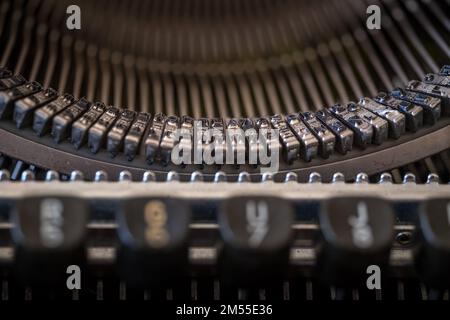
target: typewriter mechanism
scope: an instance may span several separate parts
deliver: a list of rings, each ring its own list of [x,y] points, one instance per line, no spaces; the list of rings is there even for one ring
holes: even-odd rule
[[[450,270],[450,1],[425,0],[331,0],[327,1],[293,0],[174,0],[128,1],[4,0],[0,2],[0,300],[116,300],[205,302],[248,301],[257,303],[347,300],[356,301],[449,300]],[[73,7],[81,12],[81,27],[69,30],[67,20]],[[381,26],[369,27],[371,10],[381,15]]]

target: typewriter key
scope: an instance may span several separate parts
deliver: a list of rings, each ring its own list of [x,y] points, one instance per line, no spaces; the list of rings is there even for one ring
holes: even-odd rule
[[[292,236],[293,211],[288,201],[271,197],[233,197],[223,202],[220,208],[218,219],[220,233],[224,243],[219,254],[219,261],[220,269],[226,283],[245,285],[251,285],[256,284],[260,281],[271,281],[283,275],[289,262],[289,253]]]
[[[47,197],[28,197],[17,201],[11,215],[12,231],[12,238],[16,249],[14,270],[20,281],[26,284],[47,285],[64,284],[63,280],[67,277],[66,270],[69,265],[81,266],[85,260],[85,248],[84,243],[86,235],[89,210],[87,203],[80,199],[68,197]]]
[[[383,270],[388,264],[391,247],[394,237],[394,214],[390,205],[383,200],[372,198],[343,198],[328,199],[321,206],[319,221],[321,232],[321,239],[318,244],[317,255],[318,277],[327,284],[347,286],[351,284],[360,284],[365,283],[367,277],[366,270],[371,265],[376,265]]]
[[[450,284],[450,198],[443,198],[441,199],[434,199],[426,201],[422,207],[419,216],[419,237],[418,247],[415,253],[415,258],[417,271],[424,283],[434,288],[447,288]]]
[[[189,227],[191,216],[189,205],[178,199],[131,198],[124,201],[117,210],[116,219],[118,226],[117,230],[120,241],[117,257],[118,269],[121,276],[132,287],[152,286],[158,286],[175,281],[186,274],[188,263],[188,251]]]

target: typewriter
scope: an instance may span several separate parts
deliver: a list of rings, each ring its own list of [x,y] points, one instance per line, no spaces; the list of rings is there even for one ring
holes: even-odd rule
[[[307,301],[395,301],[450,300],[450,1],[423,0],[300,0],[171,0],[131,1],[1,0],[0,5],[0,301],[169,301],[191,303],[231,301],[257,303],[262,306],[277,302],[297,304]],[[223,312],[248,312],[230,307]]]

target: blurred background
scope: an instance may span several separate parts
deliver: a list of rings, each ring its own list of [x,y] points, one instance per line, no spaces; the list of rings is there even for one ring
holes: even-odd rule
[[[21,73],[27,78],[64,92],[114,105],[151,113],[164,112],[168,114],[215,117],[245,117],[313,110],[339,102],[347,102],[365,95],[374,96],[380,90],[388,90],[431,72],[437,72],[441,65],[450,62],[450,27],[449,23],[450,1],[414,0],[368,0],[146,0],[95,0],[78,1],[52,0],[1,0],[0,5],[0,64]],[[81,8],[81,30],[66,30],[66,8],[74,3]],[[367,7],[374,4],[381,7],[381,30],[367,30]]]

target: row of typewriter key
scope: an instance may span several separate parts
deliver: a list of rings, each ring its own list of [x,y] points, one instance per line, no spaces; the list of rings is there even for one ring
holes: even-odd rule
[[[292,202],[275,197],[239,196],[222,200],[218,207],[217,217],[219,240],[217,244],[216,271],[225,283],[244,287],[285,277],[291,265],[290,258],[294,238],[295,210]],[[189,254],[192,212],[197,209],[186,200],[160,197],[135,197],[122,200],[115,207],[115,219],[118,242],[115,251],[115,265],[121,278],[131,287],[147,287],[164,285],[188,275],[191,262]],[[376,265],[386,273],[394,240],[395,215],[392,203],[376,198],[344,197],[325,200],[321,202],[317,218],[319,229],[317,238],[313,245],[315,255],[314,274],[327,284],[348,287],[364,283],[367,277],[366,270],[369,265]],[[63,276],[68,265],[85,266],[87,229],[90,205],[81,198],[50,196],[31,196],[16,200],[9,215],[12,224],[11,235],[15,249],[14,272],[27,284],[49,284]],[[448,288],[450,284],[450,199],[439,198],[425,201],[420,207],[416,222],[417,236],[413,244],[414,267],[421,280],[433,289]]]
[[[438,74],[428,74],[422,81],[411,81],[405,89],[398,88],[389,93],[381,93],[374,98],[363,98],[357,103],[350,102],[346,105],[337,104],[314,113],[306,112],[285,116],[277,115],[252,119],[248,118],[240,119],[202,118],[197,120],[188,116],[167,116],[163,114],[152,115],[145,113],[140,113],[112,106],[108,107],[100,102],[92,103],[84,99],[77,100],[69,94],[61,95],[51,88],[44,89],[36,82],[27,82],[21,75],[12,75],[7,69],[0,69],[0,119],[12,118],[18,128],[31,126],[37,135],[41,136],[50,133],[56,143],[69,139],[77,149],[87,144],[92,153],[96,153],[104,147],[113,157],[123,152],[128,160],[132,160],[143,148],[147,162],[161,161],[164,165],[169,163],[172,149],[179,144],[191,152],[198,145],[202,148],[211,144],[216,153],[221,147],[225,158],[225,140],[230,142],[234,156],[240,149],[247,150],[248,158],[248,148],[259,148],[259,132],[278,129],[278,136],[266,136],[269,152],[276,147],[287,163],[291,163],[299,158],[308,161],[319,155],[326,159],[335,151],[344,154],[352,149],[353,145],[364,148],[371,144],[381,144],[389,138],[398,139],[406,130],[414,132],[424,125],[433,125],[443,115],[450,116],[450,66],[444,66]],[[228,137],[230,131],[224,129],[243,130],[255,129],[255,134],[247,135],[243,138]],[[206,134],[207,129],[213,129],[213,133],[199,141],[193,141],[195,128]]]

